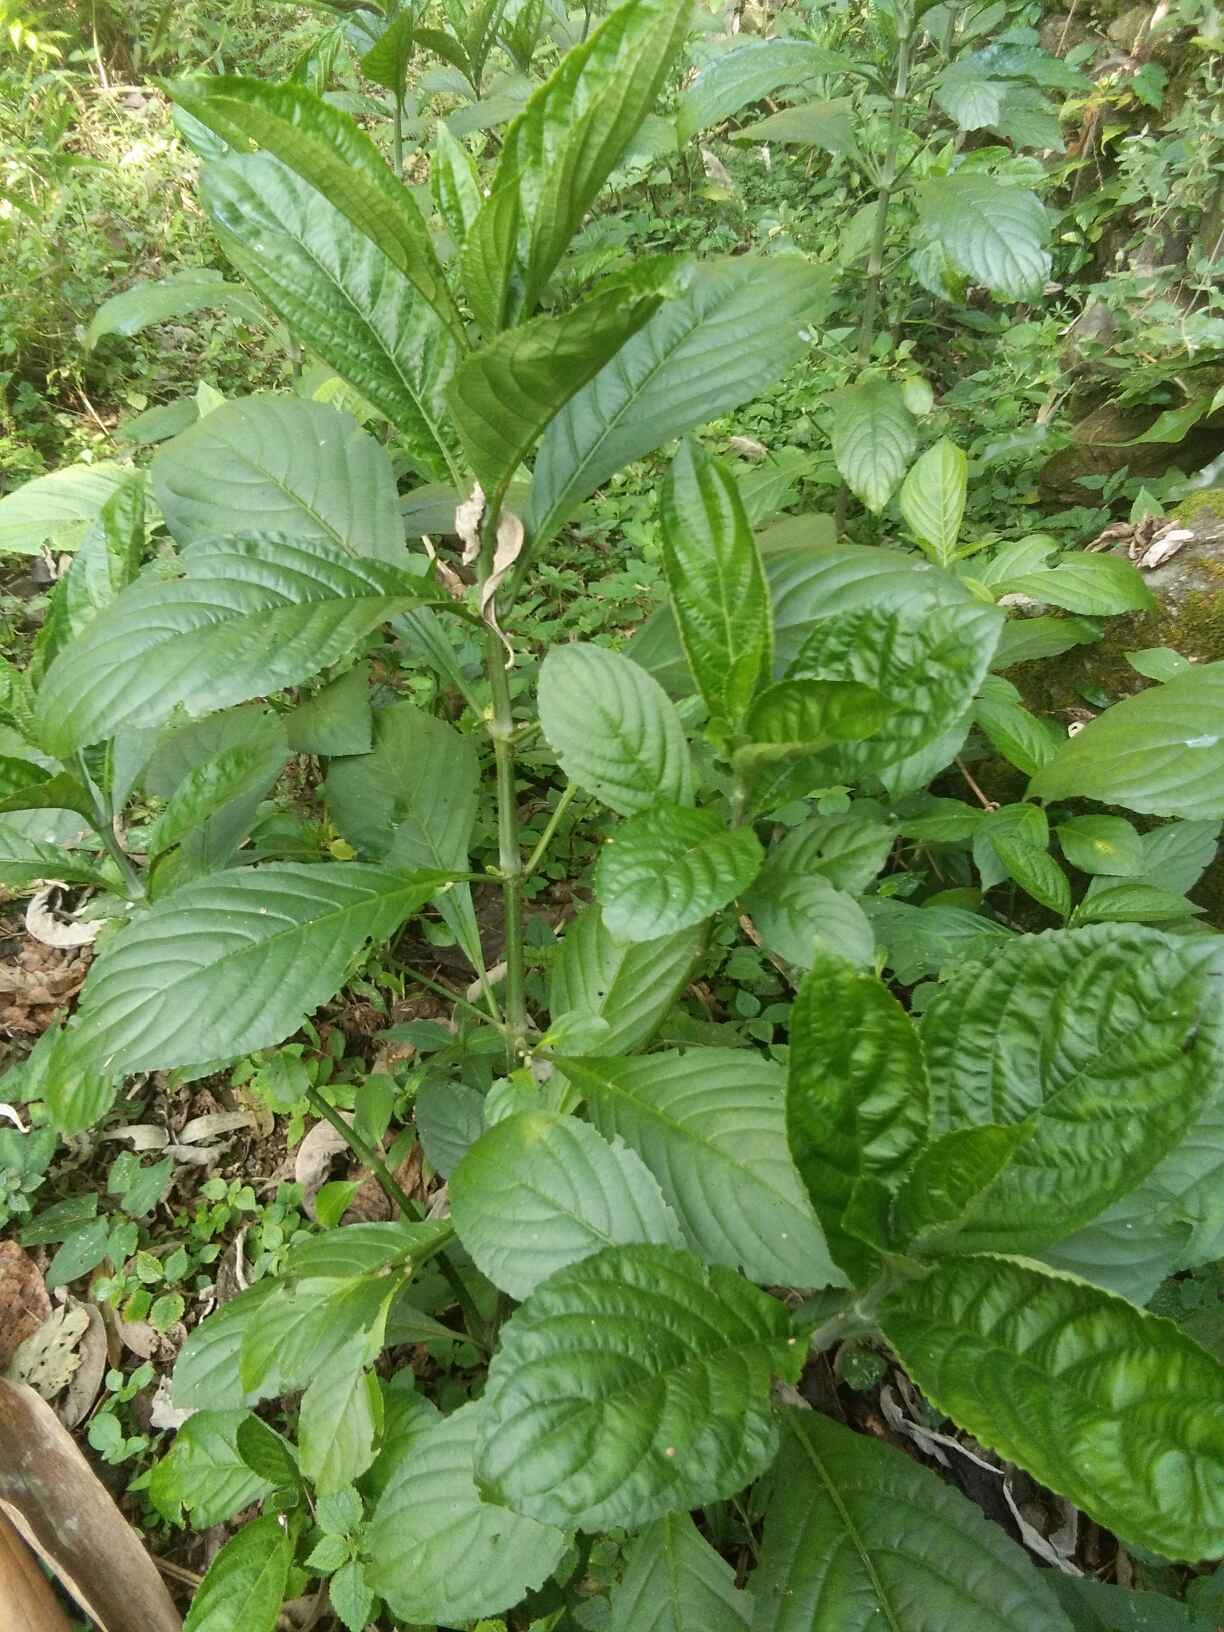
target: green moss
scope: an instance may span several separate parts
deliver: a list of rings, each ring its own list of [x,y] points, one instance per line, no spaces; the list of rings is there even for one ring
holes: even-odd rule
[[[1205,517],[1224,522],[1224,488],[1213,487],[1202,489],[1192,493],[1179,502],[1172,513],[1176,519],[1188,522]]]

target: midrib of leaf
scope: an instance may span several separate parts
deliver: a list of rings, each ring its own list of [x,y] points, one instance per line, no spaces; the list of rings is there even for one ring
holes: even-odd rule
[[[339,548],[350,554],[358,554],[341,533],[305,500],[303,496],[290,488],[284,480],[262,466],[254,455],[229,443],[229,450],[256,472],[315,521],[329,536]]]
[[[874,1591],[880,1611],[886,1618],[890,1632],[906,1632],[897,1617],[870,1553],[853,1520],[834,1481],[830,1478],[820,1458],[805,1436],[796,1430],[792,1430],[840,1519]]]

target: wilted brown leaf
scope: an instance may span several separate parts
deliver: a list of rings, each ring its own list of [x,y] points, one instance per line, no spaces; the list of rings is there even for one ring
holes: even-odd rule
[[[51,1313],[51,1306],[41,1271],[25,1251],[14,1241],[0,1241],[0,1370],[6,1368],[18,1346],[37,1331]]]

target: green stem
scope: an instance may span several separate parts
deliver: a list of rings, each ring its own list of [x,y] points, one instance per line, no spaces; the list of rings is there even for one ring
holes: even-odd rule
[[[94,825],[104,848],[117,867],[128,890],[136,900],[146,898],[146,881],[118,842],[114,832],[114,812],[108,795],[97,786],[90,775],[84,754],[79,752],[75,757],[79,773],[94,807]]]
[[[390,1202],[409,1221],[422,1221],[424,1212],[405,1192],[388,1169],[381,1156],[360,1137],[335,1107],[328,1102],[316,1087],[307,1089],[307,1099],[312,1108],[335,1129],[361,1163],[371,1171]],[[464,1315],[469,1339],[478,1347],[487,1351],[485,1324],[457,1268],[444,1252],[438,1255],[439,1268],[450,1286]]]
[[[530,878],[542,861],[566,811],[576,795],[578,790],[575,784],[568,782],[538,842],[532,852],[523,871],[524,880]]]
[[[393,121],[393,158],[395,175],[402,183],[404,174],[403,135],[403,105],[404,87],[402,77],[396,85]]]
[[[400,964],[400,967],[409,978],[453,1004],[469,1013],[476,1019],[486,1024],[498,1025],[500,1022],[492,1018],[478,1007],[446,986],[426,976],[414,967],[406,964]]]
[[[513,1064],[518,1062],[525,1049],[527,1026],[524,975],[524,947],[522,913],[523,864],[520,844],[513,743],[514,724],[503,648],[495,631],[490,630],[486,638],[486,668],[494,705],[488,727],[494,750],[498,808],[499,869],[502,880],[505,936],[507,1043]]]

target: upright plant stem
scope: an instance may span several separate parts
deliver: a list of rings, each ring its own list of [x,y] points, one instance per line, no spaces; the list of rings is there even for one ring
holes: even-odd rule
[[[487,725],[494,749],[498,813],[499,870],[502,878],[505,935],[507,1044],[514,1062],[524,1051],[527,1028],[524,977],[524,949],[522,915],[523,864],[520,841],[512,739],[514,726],[503,648],[496,633],[490,630],[486,638],[486,668],[492,695],[492,716]]]
[[[524,879],[530,877],[541,863],[564,815],[578,791],[575,784],[567,783],[549,820],[524,869]]]
[[[402,76],[397,79],[395,96],[393,127],[393,149],[394,171],[398,180],[402,181],[404,173],[403,152],[403,109],[404,85]]]
[[[84,753],[78,753],[75,759],[83,783],[88,792],[95,811],[94,826],[107,853],[114,862],[133,898],[143,900],[146,894],[145,881],[117,840],[114,830],[114,816],[113,807],[107,793],[95,784],[89,772]]]

